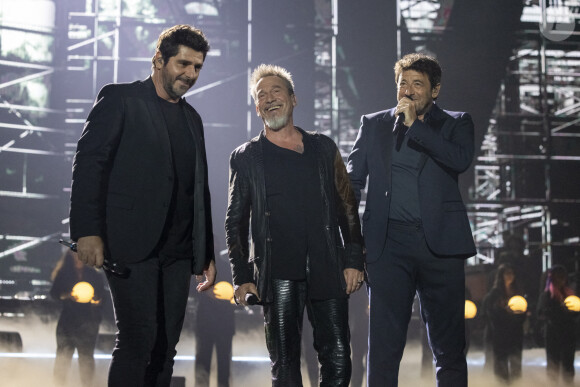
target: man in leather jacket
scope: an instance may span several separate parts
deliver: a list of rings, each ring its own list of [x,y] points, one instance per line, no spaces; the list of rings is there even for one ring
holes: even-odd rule
[[[225,227],[234,284],[236,301],[244,305],[248,304],[247,296],[255,295],[263,305],[267,346],[270,354],[273,386],[302,386],[300,367],[300,346],[304,306],[313,327],[314,343],[321,365],[320,386],[348,386],[351,372],[348,317],[348,295],[360,288],[364,279],[364,263],[361,232],[356,200],[340,153],[334,142],[326,136],[307,132],[294,126],[292,114],[296,103],[293,81],[289,72],[279,66],[261,65],[252,73],[251,88],[257,114],[265,122],[261,135],[235,149],[230,158],[230,185]],[[251,249],[248,242],[250,229],[252,242]]]

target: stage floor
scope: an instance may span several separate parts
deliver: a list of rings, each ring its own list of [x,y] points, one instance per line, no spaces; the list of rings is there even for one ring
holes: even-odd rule
[[[17,326],[9,326],[1,322],[0,331],[19,331],[23,342],[23,353],[0,353],[0,374],[2,387],[25,387],[52,386],[52,369],[55,349],[54,324],[30,321],[27,329],[21,321]],[[238,333],[234,336],[231,387],[267,387],[271,385],[269,378],[269,364],[262,329],[258,328],[250,331]],[[547,380],[545,369],[545,351],[541,348],[523,350],[523,378],[511,386],[534,387],[559,386],[555,382]],[[434,380],[420,378],[421,358],[421,349],[417,342],[410,342],[407,346],[401,366],[400,387],[435,387]],[[186,387],[194,387],[194,339],[186,333],[180,341],[173,375],[185,377]],[[470,387],[491,387],[500,385],[492,376],[483,371],[484,355],[481,350],[471,349],[468,355],[469,383]],[[107,370],[110,359],[110,352],[97,352],[96,357],[97,369],[95,387],[106,387]],[[79,387],[76,354],[69,376],[67,387]],[[310,386],[305,367],[303,371],[304,386]],[[215,369],[212,368],[212,379],[210,387],[216,386]],[[580,370],[580,356],[576,355],[576,366],[577,374]],[[580,387],[580,376],[574,385]]]

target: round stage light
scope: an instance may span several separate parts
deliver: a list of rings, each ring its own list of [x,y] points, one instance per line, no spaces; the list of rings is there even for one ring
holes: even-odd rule
[[[508,306],[514,313],[518,314],[523,313],[527,311],[527,302],[524,297],[517,295],[512,297],[511,297],[509,301],[508,302]]]
[[[233,299],[234,295],[234,291],[233,287],[230,283],[225,281],[221,281],[214,285],[213,293],[217,299],[229,301]]]
[[[477,314],[477,308],[474,302],[470,300],[465,300],[465,319],[473,319]]]
[[[566,306],[570,311],[579,312],[580,310],[580,298],[574,295],[570,295],[563,301]]]
[[[79,303],[89,303],[93,299],[94,295],[94,288],[87,282],[83,281],[77,283],[73,288],[71,294],[75,301]]]

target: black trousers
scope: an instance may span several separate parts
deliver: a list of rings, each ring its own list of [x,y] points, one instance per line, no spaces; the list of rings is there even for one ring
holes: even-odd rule
[[[112,354],[112,360],[109,371],[108,387],[139,387],[144,386],[169,387],[173,370],[175,350],[182,329],[188,297],[191,277],[191,262],[188,258],[179,260],[162,257],[152,257],[138,263],[126,265],[130,270],[129,278],[120,278],[107,273],[108,281],[112,296],[117,328],[116,346]]]
[[[383,254],[376,262],[367,263],[370,285],[370,314],[367,383],[369,387],[398,387],[399,366],[404,350],[414,297],[418,293],[422,318],[426,322],[429,343],[435,358],[437,383],[438,387],[467,387],[467,367],[464,350],[465,346],[464,302],[465,290],[464,261],[460,259],[436,257],[429,249],[426,243],[422,226],[389,222],[388,236]]]
[[[308,309],[308,316],[313,329],[314,343],[320,365],[320,386],[348,387],[351,375],[350,344],[350,335],[348,321],[348,298],[312,301],[307,299],[307,285],[305,281],[278,280],[272,280],[273,302],[264,304],[264,312],[266,341],[271,361],[272,386],[281,387],[299,387],[303,386],[300,365],[301,341],[304,307]]]
[[[550,380],[557,381],[561,373],[563,380],[566,384],[573,384],[574,375],[575,375],[574,361],[576,346],[576,339],[574,329],[567,327],[563,328],[556,326],[548,326],[546,330],[546,338],[545,342],[547,362],[547,370]]]

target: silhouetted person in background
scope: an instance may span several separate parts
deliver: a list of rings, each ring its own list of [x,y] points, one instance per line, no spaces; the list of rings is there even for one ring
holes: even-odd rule
[[[485,333],[492,348],[494,374],[502,383],[510,383],[521,377],[523,342],[523,326],[526,316],[523,312],[512,310],[508,304],[511,297],[519,295],[523,296],[522,291],[513,268],[510,264],[503,264],[498,267],[493,287],[484,299],[483,306],[486,323]]]
[[[556,382],[560,376],[567,385],[572,385],[575,373],[574,362],[576,343],[576,333],[577,323],[579,312],[570,310],[565,301],[567,297],[575,294],[574,290],[568,285],[568,275],[564,266],[555,265],[548,272],[545,289],[540,296],[537,309],[538,317],[544,324],[545,344],[547,363],[547,371],[549,380]]]
[[[72,251],[66,251],[58,262],[51,276],[53,283],[50,293],[51,297],[62,302],[62,310],[57,324],[56,335],[57,348],[54,369],[54,381],[56,386],[65,386],[75,348],[78,352],[78,360],[81,383],[82,387],[89,387],[93,385],[95,369],[94,352],[100,324],[102,317],[102,309],[101,302],[105,294],[103,274],[92,268],[83,264]]]
[[[209,387],[212,355],[215,349],[217,365],[217,387],[230,387],[230,373],[232,357],[232,343],[235,330],[234,310],[236,305],[232,304],[233,288],[229,281],[226,285],[218,281],[213,290],[197,294],[196,298],[198,302],[195,317],[195,338],[196,342],[195,363],[195,387]],[[220,265],[220,259],[216,263],[218,272],[228,272],[226,265]],[[229,298],[225,297],[227,292]]]

